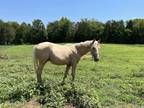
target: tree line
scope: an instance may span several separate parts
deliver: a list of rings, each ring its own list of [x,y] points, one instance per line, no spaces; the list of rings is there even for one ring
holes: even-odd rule
[[[40,19],[37,19],[33,20],[32,24],[28,24],[24,22],[20,24],[16,22],[11,21],[7,22],[0,20],[0,44],[6,44],[4,45],[15,44],[34,44],[39,43],[44,41],[57,42],[78,42],[93,39],[101,39],[102,42],[107,43],[118,43],[133,44],[137,43],[142,44],[144,43],[144,19],[134,19],[126,21],[120,20],[118,21],[114,20],[110,20],[105,23],[98,21],[94,19],[83,19],[78,22],[73,22],[67,18],[63,17],[60,20],[49,22],[46,27]]]

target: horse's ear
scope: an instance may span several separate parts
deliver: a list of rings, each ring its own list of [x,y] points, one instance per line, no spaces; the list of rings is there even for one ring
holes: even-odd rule
[[[92,43],[90,44],[93,45],[96,40],[97,39],[93,39]]]
[[[99,39],[98,42],[99,44],[101,41],[101,39]]]

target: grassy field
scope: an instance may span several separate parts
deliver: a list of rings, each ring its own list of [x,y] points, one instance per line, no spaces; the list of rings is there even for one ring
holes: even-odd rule
[[[94,62],[92,59],[90,54],[85,55],[78,64],[75,83],[71,84],[71,76],[69,75],[66,81],[66,85],[61,85],[61,83],[65,66],[60,66],[52,65],[51,63],[47,63],[44,69],[43,76],[44,81],[44,85],[37,85],[36,82],[32,59],[31,54],[33,45],[2,46],[0,46],[0,103],[0,107],[6,108],[10,106],[25,105],[25,103],[30,101],[35,100],[39,106],[44,106],[58,108],[65,106],[66,103],[72,103],[78,107],[90,108],[94,108],[98,106],[107,107],[107,106],[111,108],[113,106],[125,105],[129,107],[133,106],[138,107],[144,107],[144,45],[124,45],[106,44],[102,44],[100,52],[101,58],[99,62]]]

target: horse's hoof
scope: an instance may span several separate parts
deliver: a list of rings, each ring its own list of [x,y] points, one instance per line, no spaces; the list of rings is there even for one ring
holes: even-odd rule
[[[38,86],[39,85],[43,85],[45,83],[42,81],[37,81]]]

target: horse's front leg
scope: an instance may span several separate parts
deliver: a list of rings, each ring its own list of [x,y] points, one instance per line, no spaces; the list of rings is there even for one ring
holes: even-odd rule
[[[69,71],[70,67],[70,65],[67,65],[66,68],[63,79],[62,83],[63,82],[64,83]]]
[[[75,79],[76,69],[77,64],[73,64],[72,67],[72,74],[71,72],[72,77],[72,81],[76,80]]]

